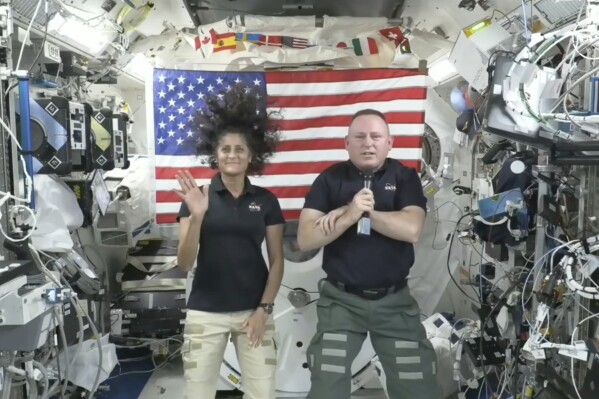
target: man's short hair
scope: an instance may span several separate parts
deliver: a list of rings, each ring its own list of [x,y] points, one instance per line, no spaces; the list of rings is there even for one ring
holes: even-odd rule
[[[380,118],[386,123],[387,123],[386,119],[384,114],[379,111],[372,109],[364,109],[355,113],[352,117],[351,121],[353,122],[357,117],[365,115],[374,115]]]

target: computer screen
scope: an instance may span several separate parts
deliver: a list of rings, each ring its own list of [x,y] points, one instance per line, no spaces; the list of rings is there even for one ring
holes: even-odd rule
[[[512,67],[515,63],[509,56],[497,55],[495,66],[489,89],[488,100],[483,123],[483,130],[501,137],[538,148],[548,149],[554,140],[549,132],[543,131],[541,127],[535,131],[531,131],[520,127],[518,122],[509,112],[504,96],[504,81],[509,74]],[[527,112],[523,105],[523,109],[518,111],[525,113]]]
[[[104,181],[101,171],[96,170],[91,185],[95,200],[98,205],[100,211],[102,215],[105,215],[111,200],[110,198],[110,194]]]

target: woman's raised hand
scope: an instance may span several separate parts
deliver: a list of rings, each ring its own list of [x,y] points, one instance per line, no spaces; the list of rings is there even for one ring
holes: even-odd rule
[[[198,187],[193,177],[189,171],[185,170],[186,171],[178,171],[176,177],[180,186],[181,190],[174,190],[177,195],[185,202],[192,216],[203,216],[208,208],[209,200],[208,190],[204,187]]]

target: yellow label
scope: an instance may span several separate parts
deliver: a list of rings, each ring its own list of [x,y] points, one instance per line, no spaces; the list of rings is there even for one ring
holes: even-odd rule
[[[96,146],[99,147],[102,151],[106,151],[112,143],[112,137],[110,133],[98,122],[92,117],[91,124],[92,134],[94,135],[95,139]]]

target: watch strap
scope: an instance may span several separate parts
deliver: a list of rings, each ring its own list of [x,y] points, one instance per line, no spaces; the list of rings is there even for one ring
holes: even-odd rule
[[[274,303],[260,303],[258,306],[258,307],[263,309],[267,314],[271,314],[273,310],[274,306]]]

